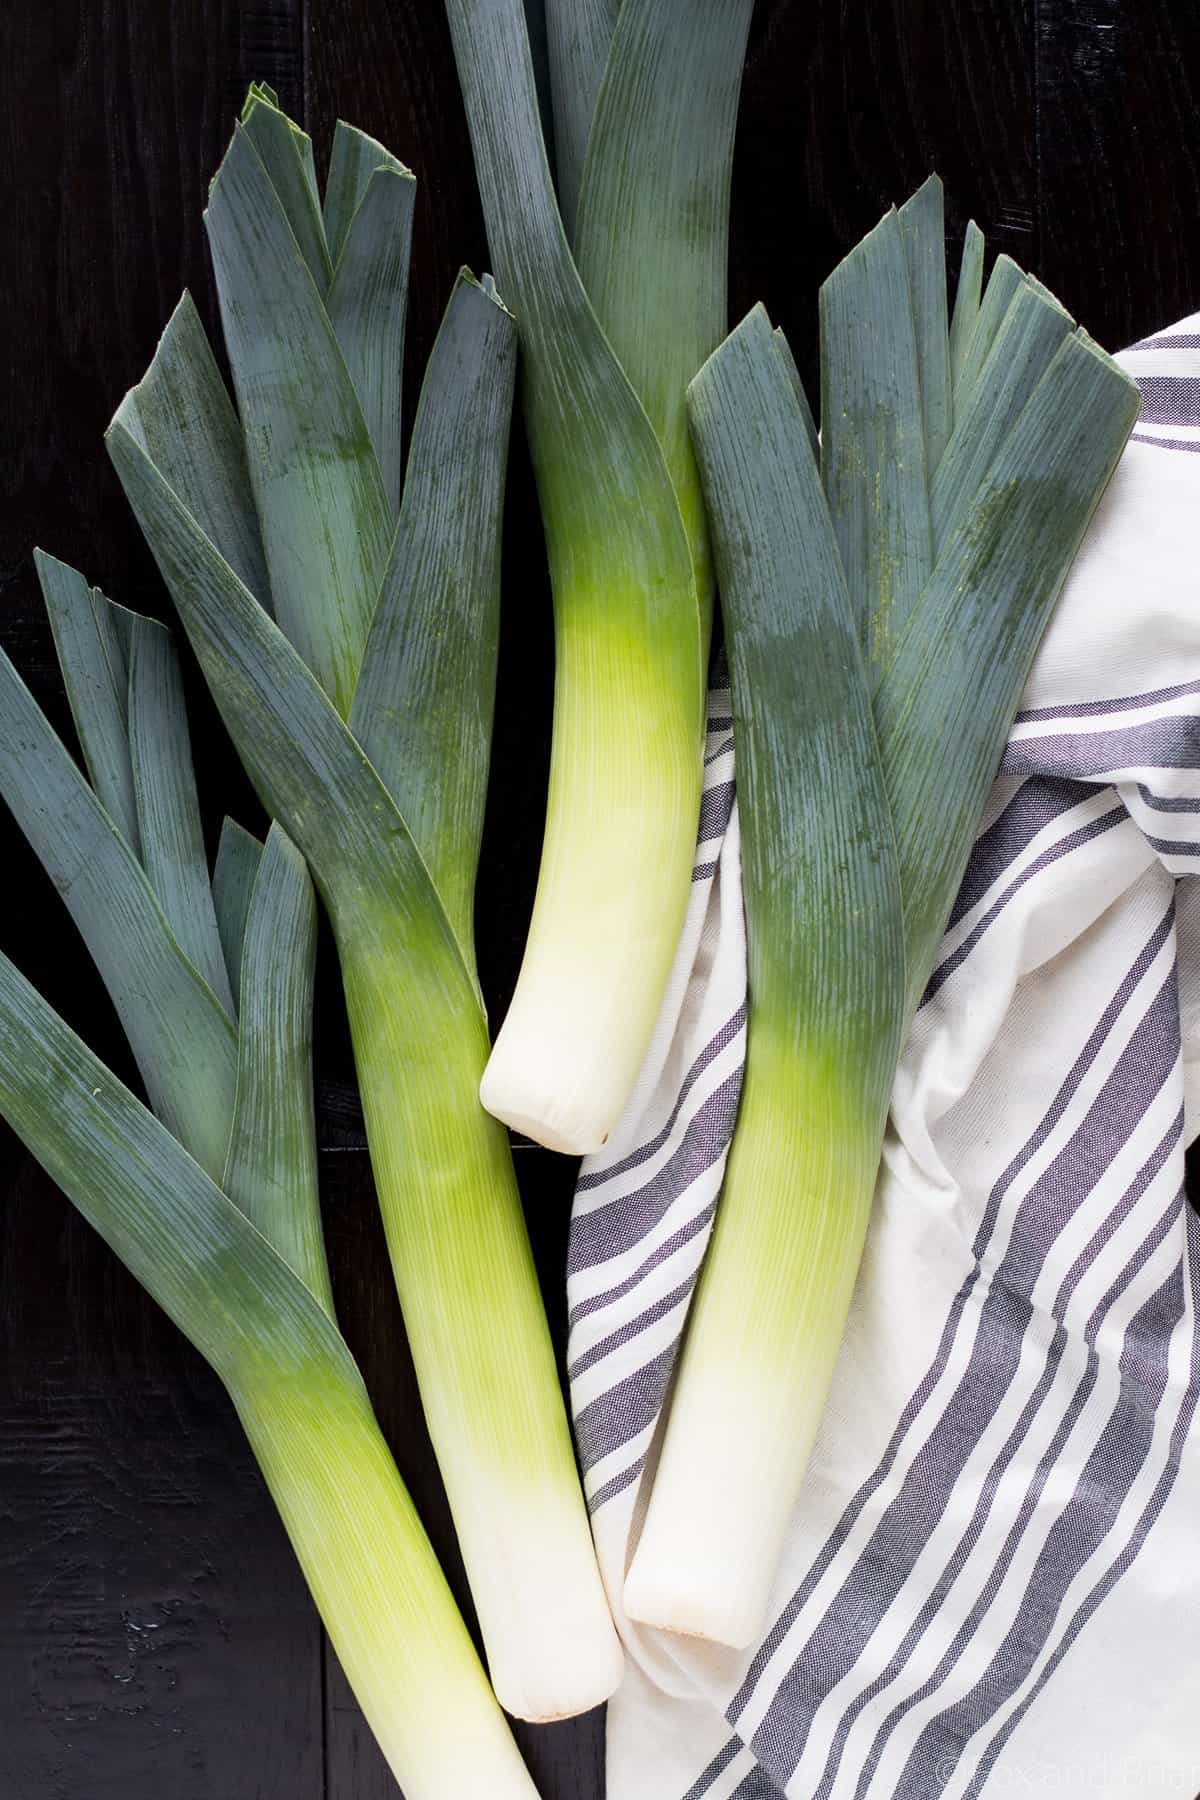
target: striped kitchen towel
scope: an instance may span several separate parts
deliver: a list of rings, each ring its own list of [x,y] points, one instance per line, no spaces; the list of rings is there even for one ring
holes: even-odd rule
[[[711,1225],[736,1112],[745,1038],[745,973],[729,692],[712,694],[704,799],[691,908],[657,1034],[620,1130],[579,1175],[569,1251],[570,1377],[578,1441],[605,1579],[631,1659],[608,1719],[611,1800],[917,1800],[1002,1795],[1200,1793],[1200,1376],[1200,1223],[1183,1196],[1184,1148],[1200,1128],[1200,885],[1185,878],[1200,869],[1200,314],[1124,354],[1144,396],[1139,424],[1091,529],[1039,656],[897,1081],[873,1225],[832,1395],[776,1585],[767,1635],[752,1653],[730,1652],[630,1625],[620,1598],[688,1301]]]

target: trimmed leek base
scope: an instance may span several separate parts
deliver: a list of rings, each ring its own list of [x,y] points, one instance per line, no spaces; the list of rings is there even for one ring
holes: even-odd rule
[[[879,1155],[879,1132],[853,1128],[830,1098],[831,1083],[815,1071],[805,1086],[753,1057],[753,1035],[738,1120],[713,1234],[692,1306],[646,1521],[624,1588],[625,1610],[635,1621],[742,1649],[757,1640],[766,1621],[773,1584],[830,1385],[863,1248]]]
[[[280,1374],[256,1370],[247,1385],[232,1390],[241,1417],[347,1678],[407,1800],[536,1800],[536,1793],[417,1515],[378,1429],[363,1389],[326,1365]]]
[[[592,663],[586,630],[565,633],[560,626],[547,821],[534,911],[518,983],[479,1089],[486,1111],[550,1149],[578,1155],[601,1149],[619,1120],[647,1050],[676,950],[690,889],[702,770],[702,721],[699,704],[689,711],[685,694],[670,691],[676,676],[641,665],[633,650],[599,671]]]
[[[480,1621],[493,1685],[503,1707],[518,1717],[542,1721],[577,1714],[604,1701],[620,1683],[623,1661],[597,1567],[552,1348],[505,1131],[478,1106],[478,1084],[487,1050],[486,1022],[465,982],[461,996],[422,978],[437,959],[406,954],[385,915],[376,934],[356,926],[339,930],[342,966],[371,1154],[388,1244],[427,1419]]]

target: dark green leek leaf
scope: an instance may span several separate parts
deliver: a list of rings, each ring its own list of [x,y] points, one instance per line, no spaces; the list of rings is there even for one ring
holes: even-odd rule
[[[127,695],[129,658],[131,654],[134,622],[141,616],[106,598],[98,588],[92,588],[91,592],[96,619],[119,691]]]
[[[1003,253],[996,260],[979,308],[975,323],[965,348],[961,370],[956,380],[955,395],[956,413],[959,417],[970,403],[971,393],[1010,305],[1020,287],[1027,279],[1016,263]]]
[[[962,370],[979,311],[985,250],[985,237],[974,220],[970,220],[966,228],[951,325],[949,346],[956,413]]]
[[[129,668],[129,751],[136,798],[143,865],[178,944],[214,992],[232,1020],[235,1016],[234,1000],[219,937],[210,884],[179,667],[168,630],[153,620],[135,616]]]
[[[272,606],[267,569],[250,485],[241,428],[191,296],[185,291],[166,327],[147,373],[122,401],[122,416],[163,474],[246,585],[269,612]]]
[[[63,899],[83,938],[113,1001],[156,1113],[205,1169],[220,1177],[233,1109],[236,1064],[235,1032],[218,998],[177,942],[146,874],[9,661],[0,652],[0,791]]]
[[[363,199],[372,176],[377,169],[386,168],[404,177],[411,174],[404,164],[374,138],[339,119],[336,123],[324,199],[324,225],[330,254],[336,269],[351,222]]]
[[[555,598],[602,611],[611,635],[639,645],[642,658],[657,669],[662,690],[702,719],[698,616],[688,548],[673,487],[655,433],[596,318],[563,236],[539,128],[536,93],[520,0],[480,8],[466,0],[450,0],[449,15],[499,288],[518,320],[523,356],[523,395],[543,513]]]
[[[1019,285],[958,420],[951,444],[933,482],[932,507],[936,550],[939,555],[964,508],[968,507],[997,451],[1073,324],[1057,300],[1029,282]]]
[[[727,330],[728,218],[734,132],[753,0],[643,0],[621,8],[590,135],[573,242],[579,273],[598,320],[655,428],[676,490],[696,567],[697,591],[706,610],[711,604],[708,534],[687,423],[686,386]]]
[[[427,368],[414,429],[399,527],[364,657],[350,719],[351,728],[391,794],[415,839],[461,944],[473,944],[472,904],[487,785],[499,622],[501,526],[516,354],[515,325],[487,279],[482,286],[464,272],[457,282]]]
[[[961,516],[875,701],[885,775],[896,829],[908,950],[908,1007],[915,1007],[925,984],[1034,655],[1080,541],[1137,416],[1138,389],[1114,362],[1076,333],[1062,343]]]
[[[262,91],[252,89],[242,114],[242,126],[255,148],[277,194],[297,244],[320,293],[325,294],[332,276],[330,252],[326,242],[316,184],[311,141]]]
[[[556,177],[561,214],[568,237],[573,235],[589,137],[622,0],[546,0],[545,13],[554,125]]]
[[[268,620],[120,422],[120,414],[109,429],[109,445],[127,496],[172,597],[226,725],[266,810],[278,819],[307,860],[336,924],[343,904],[351,913],[372,895],[394,911],[400,933],[427,945],[430,958],[454,951],[447,963],[475,988],[473,951],[455,937],[421,856],[383,783],[323,690],[277,627]]]
[[[316,904],[305,862],[277,825],[272,826],[260,859],[245,928],[240,987],[237,1097],[223,1187],[331,1317],[335,1317],[320,1217],[312,1071],[312,1007],[316,949]]]
[[[794,391],[805,425],[806,432],[813,452],[819,461],[820,451],[818,430],[795,358],[785,334],[781,328],[776,327],[773,334],[775,343]]]
[[[175,1139],[48,1006],[6,957],[0,955],[0,1110],[42,1166],[219,1374],[235,1387],[264,1356],[301,1376],[310,1360],[332,1358],[361,1390],[361,1380],[346,1347],[322,1308],[262,1235]]]
[[[263,848],[262,843],[227,816],[223,822],[212,882],[213,905],[231,988],[236,1000],[240,992],[244,935],[251,896]]]
[[[127,726],[127,658],[108,601],[75,569],[37,549],[33,555],[49,617],[73,719],[93,789],[135,856],[141,853]]]
[[[239,126],[211,189],[206,218],[225,332],[276,612],[281,626],[344,716],[348,709],[392,534],[393,517],[366,422],[330,320],[265,169],[246,131]]]
[[[903,237],[894,209],[855,247],[826,280],[820,291],[822,475],[850,594],[868,660],[878,671],[886,670],[915,601],[930,573],[932,557],[919,369]]]
[[[416,182],[410,172],[381,165],[373,171],[345,235],[329,294],[329,314],[362,407],[392,512],[399,509],[402,469],[401,434],[401,390],[408,277]]]
[[[915,332],[925,441],[926,478],[932,482],[950,436],[953,422],[953,401],[948,330],[943,186],[939,178],[933,174],[899,210]]]
[[[692,426],[712,515],[733,688],[752,1028],[780,1057],[797,1056],[800,1085],[816,1074],[856,1098],[856,1112],[882,1129],[898,1049],[903,996],[903,939],[895,847],[871,709],[871,689],[829,512],[803,415],[762,307],[757,307],[705,365],[688,392]]]

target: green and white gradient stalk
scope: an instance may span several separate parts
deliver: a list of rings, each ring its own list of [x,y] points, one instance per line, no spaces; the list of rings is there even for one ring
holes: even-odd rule
[[[265,804],[306,858],[335,929],[381,1210],[422,1394],[472,1585],[497,1693],[512,1712],[540,1719],[587,1710],[616,1689],[623,1661],[601,1586],[506,1135],[478,1104],[479,1085],[487,1055],[487,1028],[472,969],[403,818],[359,745],[298,655],[124,437],[128,485],[227,727]]]
[[[601,1147],[626,1102],[657,1017],[689,895],[700,772],[700,720],[712,617],[713,579],[702,491],[687,429],[686,384],[725,332],[729,192],[733,135],[752,0],[652,0],[610,18],[603,86],[578,65],[568,89],[561,66],[555,80],[556,129],[595,102],[575,245],[581,296],[544,185],[525,209],[489,200],[489,233],[505,266],[528,286],[516,306],[526,348],[525,403],[552,566],[556,613],[556,688],[547,828],[535,912],[517,992],[480,1092],[488,1109],[553,1149],[588,1152]],[[540,168],[534,123],[517,87],[511,98],[530,162]],[[631,386],[654,431],[674,498],[644,446],[645,426],[629,405]],[[694,593],[679,562],[677,536],[666,528],[677,508],[691,553]],[[559,170],[559,204],[569,221],[577,189]],[[645,464],[634,488],[627,438]],[[653,547],[653,509],[661,511],[657,552]],[[494,178],[481,169],[481,188],[491,197]],[[465,78],[472,39],[462,30]],[[488,119],[478,120],[477,139],[487,141]],[[562,23],[550,9],[551,42]]]
[[[485,793],[498,622],[500,526],[516,349],[515,326],[490,280],[459,277],[433,351],[417,410],[398,521],[377,461],[382,431],[394,448],[395,417],[381,418],[374,438],[347,367],[346,320],[336,304],[350,240],[358,231],[367,286],[387,277],[390,307],[366,306],[359,347],[383,393],[391,384],[404,272],[394,264],[395,230],[368,205],[372,189],[404,187],[386,150],[342,126],[325,204],[330,236],[342,246],[327,308],[320,298],[321,236],[305,144],[258,96],[213,185],[208,222],[249,456],[244,460],[210,348],[177,310],[145,379],[125,400],[108,434],[113,458],[252,782],[310,866],[337,936],[381,1210],[426,1410],[466,1562],[498,1695],[513,1712],[540,1719],[584,1711],[607,1697],[621,1677],[621,1653],[603,1595],[506,1136],[477,1102],[488,1045],[472,942],[472,902]],[[226,556],[228,505],[211,517],[205,496],[243,492],[250,461],[278,626]],[[177,394],[206,396],[207,432],[179,433]],[[273,174],[248,133],[255,119],[282,161]],[[297,560],[294,508],[303,507],[300,537],[322,553]],[[362,177],[367,188],[347,224],[348,190]],[[302,237],[312,245],[317,275],[297,250]]]
[[[215,1370],[233,1398],[343,1666],[408,1800],[536,1800],[536,1796],[433,1553],[373,1418],[362,1378],[330,1315],[240,1209],[64,1023],[4,956],[0,956],[0,1112],[50,1176]]]
[[[733,333],[689,388],[690,419],[708,501],[730,649],[742,830],[750,1012],[745,1088],[712,1239],[691,1309],[644,1530],[627,1578],[624,1603],[631,1618],[738,1647],[752,1642],[765,1623],[774,1575],[828,1392],[863,1246],[901,1032],[922,994],[1030,666],[1059,590],[1137,414],[1137,393],[1127,376],[1081,333],[1063,336],[1056,302],[1038,300],[1052,335],[985,469],[976,470],[933,573],[916,580],[904,545],[929,512],[923,483],[899,499],[877,487],[851,497],[859,515],[888,536],[894,548],[845,570],[834,535],[843,488],[826,500],[794,384],[760,307]],[[911,334],[880,355],[881,333],[862,339],[862,318],[894,308],[895,281],[878,252],[899,268],[893,215],[842,265],[834,284],[850,327],[823,308],[825,373],[841,358],[839,428],[856,485],[900,431],[888,408],[916,417]],[[905,587],[908,624],[890,640],[872,705],[853,622]],[[1000,407],[1012,365],[988,369],[986,405]]]
[[[625,1610],[635,1620],[741,1648],[763,1626],[775,1571],[829,1388],[861,1256],[900,1040],[904,957],[898,870],[864,660],[807,424],[788,362],[760,306],[714,354],[689,389],[690,418],[708,501],[729,646],[742,834],[750,1012],[744,1089],[714,1230],[692,1303],[644,1529],[624,1586]]]
[[[547,161],[521,0],[448,0],[447,6],[497,279],[518,323],[522,346],[522,397],[545,532],[555,609],[556,687],[550,790],[542,864],[531,931],[514,999],[499,1034],[480,1094],[488,1111],[550,1147],[573,1152],[596,1151],[611,1133],[637,1076],[659,1008],[686,906],[700,796],[705,683],[701,613],[687,532],[655,428],[597,319],[565,240]]]
[[[760,1020],[752,1026],[740,1110],[713,1234],[688,1318],[687,1335],[646,1521],[624,1590],[625,1611],[634,1619],[738,1648],[751,1644],[762,1629],[795,1503],[819,1428],[861,1259],[878,1166],[882,1123],[815,1058],[808,1062]]]
[[[339,1371],[317,1363],[309,1371],[261,1368],[233,1392],[237,1409],[347,1678],[406,1798],[419,1800],[536,1800],[536,1790],[481,1670],[476,1651],[370,1409],[366,1394]]]
[[[489,1050],[485,1023],[465,984],[442,985],[440,945],[418,955],[393,916],[370,903],[334,914],[356,1062],[382,1216],[429,1430],[447,1490],[496,1693],[508,1712],[533,1721],[573,1715],[603,1702],[620,1684],[622,1657],[600,1580],[506,1133],[479,1105],[477,1086]],[[413,992],[428,975],[428,992]]]

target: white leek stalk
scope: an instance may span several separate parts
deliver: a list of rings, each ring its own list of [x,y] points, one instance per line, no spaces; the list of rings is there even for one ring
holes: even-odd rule
[[[489,1041],[473,956],[473,893],[486,787],[498,627],[500,525],[516,347],[513,323],[489,279],[459,278],[422,389],[397,519],[387,466],[392,418],[367,402],[395,389],[395,331],[404,303],[394,240],[398,210],[411,206],[411,180],[379,146],[340,125],[322,213],[299,133],[258,94],[212,186],[207,220],[239,413],[235,414],[193,309],[181,302],[144,380],[126,397],[107,434],[110,453],[233,739],[263,801],[307,859],[335,932],[383,1224],[428,1424],[443,1475],[497,1694],[508,1711],[533,1720],[569,1715],[599,1704],[619,1683],[622,1662],[596,1563],[506,1133],[477,1103]],[[263,571],[255,588],[242,548],[247,508],[260,529]],[[253,503],[220,470],[248,466]]]
[[[934,183],[882,223],[830,278],[822,297],[823,435],[819,470],[793,367],[759,308],[712,357],[689,391],[692,426],[706,492],[730,652],[743,843],[750,1007],[745,1085],[713,1233],[691,1308],[649,1506],[623,1594],[631,1618],[740,1647],[762,1632],[784,1540],[821,1420],[865,1238],[901,1031],[920,1000],[1033,656],[1077,548],[1137,415],[1136,388],[1015,265],[998,265],[952,380],[941,251],[941,193]],[[961,343],[976,273],[968,271],[954,325]]]

